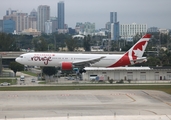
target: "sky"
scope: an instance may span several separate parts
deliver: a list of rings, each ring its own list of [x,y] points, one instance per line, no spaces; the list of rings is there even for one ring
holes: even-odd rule
[[[151,27],[155,27],[162,28],[171,29],[171,0],[0,0],[0,19],[3,19],[3,17],[6,13],[6,11],[10,8],[13,10],[17,10],[22,12],[30,14],[30,13],[33,9],[37,10],[38,6],[41,5],[49,5],[50,7],[50,13],[52,17],[57,17],[57,3],[61,1],[64,1],[65,5],[65,23],[70,27],[75,28],[76,22],[83,22],[81,23],[88,22],[95,23],[96,27],[96,29],[104,28],[106,23],[110,21],[110,12],[117,12],[117,19],[120,23],[121,24],[129,24],[133,23],[142,24],[147,24],[148,28]]]

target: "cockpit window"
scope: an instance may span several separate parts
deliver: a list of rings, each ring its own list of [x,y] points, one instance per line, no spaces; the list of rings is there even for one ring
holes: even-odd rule
[[[20,56],[20,58],[23,58],[23,56]]]

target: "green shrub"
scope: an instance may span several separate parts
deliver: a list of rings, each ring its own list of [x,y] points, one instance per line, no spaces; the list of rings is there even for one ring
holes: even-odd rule
[[[109,79],[111,80],[108,80],[110,84],[112,84],[114,80],[113,79]]]

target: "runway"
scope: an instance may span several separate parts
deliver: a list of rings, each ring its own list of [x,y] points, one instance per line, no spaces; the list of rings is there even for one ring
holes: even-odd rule
[[[0,91],[0,120],[8,119],[13,120],[56,120],[97,120],[95,119],[102,120],[112,120],[116,119],[123,120],[155,120],[153,119],[160,120],[171,120],[171,95],[165,93],[160,91],[135,90],[65,90],[61,91]]]

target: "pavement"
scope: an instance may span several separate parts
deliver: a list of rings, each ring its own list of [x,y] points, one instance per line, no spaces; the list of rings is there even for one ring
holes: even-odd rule
[[[0,120],[43,120],[171,120],[171,95],[160,91],[144,90],[61,90],[57,91],[0,91]]]
[[[136,90],[64,90],[62,91],[0,91],[0,120],[45,120],[171,120],[171,95],[165,93],[160,91]],[[34,84],[31,80],[33,79],[37,79],[37,77],[30,76],[19,72],[17,74],[18,76],[23,75],[26,77],[25,81],[23,82],[18,79],[18,86],[24,85],[25,86],[35,86],[40,85],[37,80]],[[53,84],[57,86],[65,83],[69,83],[69,85],[75,85],[70,83],[74,82],[71,80],[66,80],[65,78],[61,78]],[[163,84],[170,85],[170,81],[165,81],[166,83],[161,82]],[[81,81],[82,85],[84,85],[84,82],[87,83],[87,81]],[[119,84],[104,84],[107,85],[112,85],[114,86]],[[146,81],[146,85],[148,84]],[[155,84],[158,85],[158,83]]]

